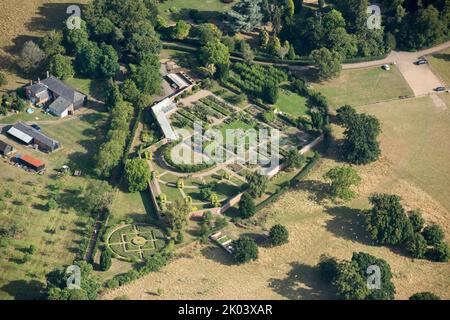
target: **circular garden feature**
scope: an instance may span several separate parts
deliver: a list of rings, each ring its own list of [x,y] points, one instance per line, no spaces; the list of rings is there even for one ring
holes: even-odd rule
[[[167,238],[163,231],[162,231],[157,227],[145,224],[132,224],[130,225],[126,225],[116,228],[109,236],[107,242],[112,251],[118,256],[124,258],[132,258],[143,259],[144,257],[152,255],[162,250],[166,245]]]

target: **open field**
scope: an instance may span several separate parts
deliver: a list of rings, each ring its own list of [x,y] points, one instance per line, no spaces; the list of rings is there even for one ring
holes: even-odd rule
[[[328,99],[332,108],[337,108],[345,104],[349,104],[355,106],[367,105],[396,98],[400,96],[413,96],[413,93],[397,67],[393,66],[390,71],[385,71],[378,67],[363,69],[343,70],[339,78],[313,85],[313,87],[323,93]]]
[[[70,4],[85,4],[89,0],[32,0],[28,1],[12,0],[0,0],[0,6],[2,10],[2,17],[0,20],[0,70],[6,71],[9,83],[4,89],[14,89],[28,83],[30,79],[26,76],[18,72],[15,63],[14,55],[18,53],[26,41],[31,40],[36,41],[42,36],[44,32],[54,29],[61,29],[65,20],[68,16],[65,11]]]
[[[46,154],[21,145],[1,135],[1,139],[14,145],[20,154],[29,154],[45,162],[47,167],[47,173],[42,176],[29,173],[20,168],[14,167],[2,159],[0,163],[0,196],[6,206],[0,212],[0,227],[8,227],[15,224],[23,228],[23,232],[14,239],[7,242],[5,247],[0,248],[2,258],[0,262],[0,299],[27,299],[38,298],[43,284],[45,274],[53,269],[72,262],[79,247],[79,243],[87,218],[79,215],[79,194],[89,181],[86,175],[92,165],[92,156],[96,146],[101,142],[103,124],[106,116],[92,110],[89,114],[84,114],[66,121],[39,123],[43,131],[61,142],[62,148],[51,154]],[[72,177],[56,178],[54,170],[60,168],[63,164],[67,164],[73,169],[82,169],[83,177]],[[55,187],[60,198],[58,209],[47,211],[46,205],[50,194]],[[28,262],[23,260],[25,256],[24,249],[28,248],[32,243],[37,249]],[[11,197],[4,194],[9,189],[12,193]]]
[[[186,14],[186,10],[195,9],[200,11],[208,15],[215,12],[222,12],[227,10],[237,3],[237,1],[231,4],[224,3],[220,0],[168,0],[163,2],[159,6],[159,10],[161,14],[165,17],[175,21],[179,19],[176,18],[180,15],[184,17]]]
[[[385,259],[390,265],[393,272],[397,299],[406,299],[412,294],[419,291],[431,291],[446,299],[450,299],[450,264],[420,260],[414,260],[386,247],[379,247],[366,240],[359,209],[368,208],[367,196],[374,192],[386,192],[400,194],[407,209],[421,208],[428,223],[437,222],[445,227],[447,242],[450,237],[450,216],[448,181],[450,173],[444,159],[449,159],[448,147],[442,137],[448,136],[448,126],[444,126],[450,119],[449,111],[435,108],[430,97],[418,99],[372,105],[362,108],[366,112],[377,114],[384,125],[381,140],[383,157],[374,164],[357,168],[364,180],[358,190],[360,196],[349,203],[333,203],[322,198],[324,183],[321,177],[330,168],[337,165],[334,149],[321,161],[319,166],[303,183],[299,190],[287,194],[277,202],[257,214],[267,217],[267,228],[276,223],[283,223],[290,231],[290,243],[278,248],[260,248],[259,260],[243,266],[235,266],[225,252],[214,246],[194,246],[160,272],[152,274],[129,285],[107,293],[103,298],[108,299],[125,294],[132,299],[159,299],[151,294],[161,287],[164,292],[160,299],[312,299],[335,298],[333,291],[319,280],[314,268],[323,252],[344,259],[350,259],[353,251],[363,251]],[[333,127],[334,134],[339,137],[342,129]],[[234,237],[239,233],[252,231],[235,230]],[[433,141],[441,141],[438,149]],[[228,227],[227,232],[234,231]]]
[[[427,57],[427,58],[431,66],[434,73],[438,75],[441,79],[443,81],[444,81],[446,86],[450,86],[450,49],[447,50]]]

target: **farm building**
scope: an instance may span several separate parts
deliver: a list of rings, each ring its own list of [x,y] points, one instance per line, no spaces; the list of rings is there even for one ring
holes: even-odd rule
[[[49,111],[56,116],[63,118],[74,113],[74,111],[78,109],[84,105],[86,101],[86,96],[63,83],[62,81],[52,76],[50,76],[45,79],[29,86],[25,88],[27,97],[31,102],[31,103],[36,105],[43,104],[49,104]]]
[[[14,148],[10,145],[1,140],[0,141],[0,155],[8,156],[9,155],[14,151]]]
[[[23,122],[19,122],[9,128],[7,132],[9,135],[28,145],[32,144],[37,145],[40,150],[50,152],[54,151],[60,147],[60,143],[57,141],[45,135],[39,131]]]
[[[21,164],[29,168],[38,172],[42,171],[45,167],[45,164],[41,161],[35,158],[28,155],[24,155],[22,156],[18,155],[16,158],[16,161]]]

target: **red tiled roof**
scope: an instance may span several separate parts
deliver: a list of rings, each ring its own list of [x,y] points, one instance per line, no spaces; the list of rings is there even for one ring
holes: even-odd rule
[[[38,168],[45,165],[43,162],[28,155],[21,156],[21,160],[26,162]]]

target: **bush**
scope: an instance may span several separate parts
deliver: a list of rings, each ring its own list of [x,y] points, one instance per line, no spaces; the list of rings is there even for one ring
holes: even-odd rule
[[[239,203],[239,209],[240,215],[244,218],[249,218],[253,216],[256,212],[256,208],[255,205],[254,200],[250,194],[246,192],[242,195],[242,196]]]
[[[269,235],[269,241],[273,246],[277,246],[282,245],[288,243],[289,236],[289,232],[288,231],[283,225],[278,224],[273,226],[270,230]]]
[[[420,292],[412,295],[409,299],[410,300],[440,300],[440,297],[430,292]]]
[[[436,245],[441,242],[444,238],[444,232],[442,228],[438,225],[434,224],[429,226],[425,227],[422,233],[423,236],[429,245]]]
[[[422,216],[421,212],[419,209],[411,212],[409,216],[409,219],[413,228],[413,231],[416,232],[421,232],[424,226],[425,221],[424,220]]]
[[[423,236],[419,233],[416,233],[406,244],[406,248],[409,253],[415,258],[423,258],[425,255],[427,251],[427,243]]]
[[[249,262],[258,258],[258,247],[255,241],[247,237],[242,236],[239,239],[232,242],[233,251],[233,255],[234,259],[237,264],[243,264]]]
[[[445,242],[441,242],[437,244],[430,250],[429,255],[429,257],[433,260],[437,262],[446,262],[449,260],[450,254],[449,248],[447,244]]]
[[[106,271],[110,269],[112,263],[111,258],[111,254],[110,250],[106,249],[101,252],[100,263],[100,268],[102,271]]]

